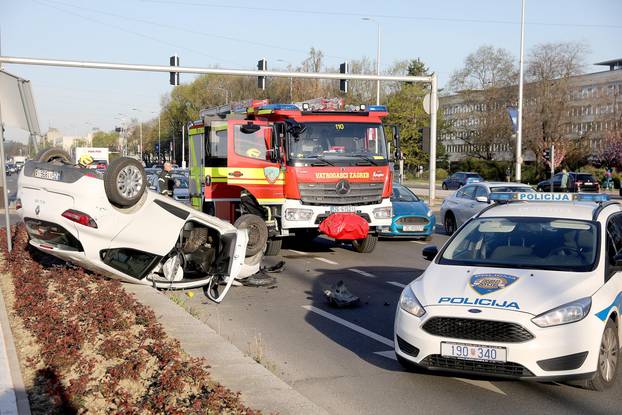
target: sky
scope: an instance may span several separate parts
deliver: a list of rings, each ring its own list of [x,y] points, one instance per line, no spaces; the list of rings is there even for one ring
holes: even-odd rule
[[[267,58],[269,69],[286,69],[288,64],[299,65],[312,47],[323,51],[327,67],[336,67],[345,60],[376,57],[378,24],[380,28],[381,71],[398,60],[420,58],[438,75],[440,88],[446,83],[451,73],[461,67],[466,56],[485,44],[509,50],[518,59],[520,43],[520,0],[386,0],[376,1],[358,0],[295,2],[244,0],[0,0],[0,53],[5,56],[165,65],[171,55],[177,53],[183,66],[255,69],[258,59]],[[132,72],[4,64],[6,71],[31,81],[42,132],[53,126],[66,135],[84,135],[94,128],[110,130],[131,118],[146,120],[154,118],[159,110],[161,98],[172,90],[166,73]],[[622,57],[622,0],[526,0],[525,50],[545,42],[583,41],[590,49],[587,59],[589,64]],[[8,129],[8,139],[25,140],[26,134]],[[600,71],[607,68],[588,65],[586,72]],[[193,75],[181,74],[182,83],[192,81]]]

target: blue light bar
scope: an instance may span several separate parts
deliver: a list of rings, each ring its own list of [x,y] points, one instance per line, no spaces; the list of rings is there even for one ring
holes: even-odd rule
[[[369,112],[388,112],[387,107],[383,105],[370,105],[372,106],[368,106],[367,108]]]
[[[524,193],[498,192],[494,192],[489,195],[489,201],[517,201],[540,202],[571,202],[575,201],[592,202],[604,202],[609,200],[609,195],[605,194],[589,194],[581,193],[577,194],[565,193],[537,193],[533,192],[529,193]]]
[[[296,105],[292,104],[266,104],[268,105],[263,105],[258,108],[258,110],[293,110],[298,111],[299,109]]]

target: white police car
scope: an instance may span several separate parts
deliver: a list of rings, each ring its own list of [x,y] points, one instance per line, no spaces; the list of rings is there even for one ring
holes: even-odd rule
[[[440,251],[432,245],[424,249],[424,256],[432,262],[423,274],[404,289],[397,309],[395,323],[395,350],[399,361],[408,368],[422,368],[542,380],[580,380],[589,389],[602,390],[614,384],[617,374],[621,330],[620,313],[622,306],[622,204],[608,200],[607,195],[546,193],[498,193],[490,198],[512,202],[491,205],[464,224]]]

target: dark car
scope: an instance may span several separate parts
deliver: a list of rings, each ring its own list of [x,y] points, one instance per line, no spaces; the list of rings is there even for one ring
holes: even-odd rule
[[[575,193],[580,192],[600,192],[600,186],[598,182],[591,173],[568,172],[568,178],[567,191]],[[541,192],[551,191],[558,192],[562,191],[561,184],[563,173],[560,172],[554,175],[552,179],[545,180],[538,183],[536,189]],[[553,187],[551,190],[551,182]]]
[[[477,173],[471,172],[456,172],[442,182],[442,190],[458,189],[463,186],[467,184],[479,182],[484,181],[483,177]]]

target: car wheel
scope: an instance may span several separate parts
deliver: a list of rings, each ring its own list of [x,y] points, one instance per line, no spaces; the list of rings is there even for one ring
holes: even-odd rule
[[[266,256],[274,256],[278,255],[281,249],[283,239],[279,238],[280,239],[270,239],[267,241],[266,248],[264,254]]]
[[[246,256],[249,257],[254,255],[264,250],[268,239],[268,231],[264,220],[259,216],[251,214],[244,214],[235,221],[234,226],[238,229],[247,229],[248,233],[248,241],[246,251]]]
[[[372,234],[368,234],[366,238],[354,240],[352,242],[353,247],[356,252],[361,253],[368,253],[372,252],[375,248],[376,244],[378,240],[378,235]]]
[[[448,235],[452,235],[456,230],[456,223],[454,215],[450,212],[448,212],[445,216],[444,225],[446,234]]]
[[[618,328],[617,323],[609,319],[604,330],[599,350],[598,361],[596,372],[592,379],[587,380],[585,387],[591,390],[602,391],[612,386],[616,380],[618,369],[619,345]]]
[[[137,203],[143,195],[147,185],[147,178],[142,164],[137,160],[126,157],[122,157],[111,162],[104,176],[104,186],[108,200],[113,204],[123,208],[131,207]]]
[[[442,190],[448,190],[448,188],[446,184],[444,182],[442,185]]]
[[[72,164],[71,158],[69,154],[64,150],[60,148],[49,148],[40,151],[35,157],[35,160],[41,162],[57,163],[68,164]]]

